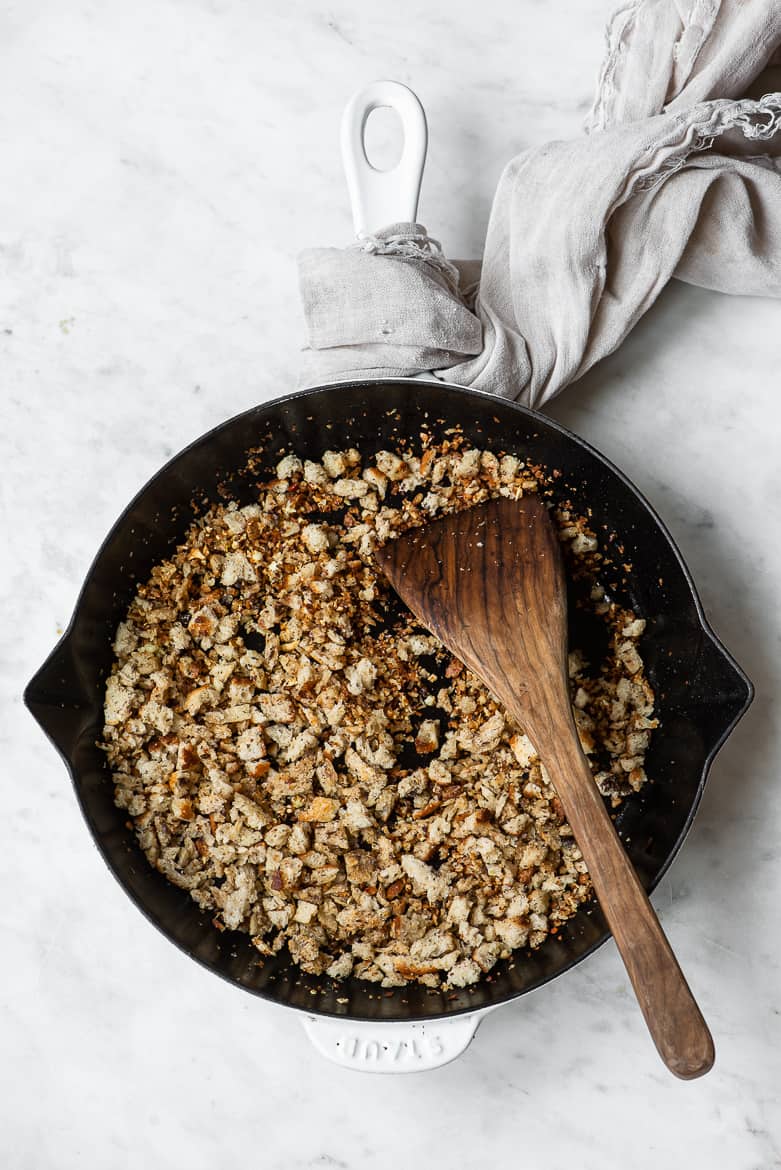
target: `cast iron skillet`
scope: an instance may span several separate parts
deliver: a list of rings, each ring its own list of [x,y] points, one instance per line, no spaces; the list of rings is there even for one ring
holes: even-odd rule
[[[646,769],[653,782],[622,805],[616,822],[647,891],[654,888],[682,844],[697,808],[712,759],[753,698],[751,683],[709,628],[689,574],[663,523],[629,481],[598,452],[551,420],[504,399],[436,382],[375,380],[324,386],[261,405],[222,424],[177,455],[137,495],[109,533],[88,574],[68,630],[26,689],[24,702],[65,759],[87,824],[110,870],[146,917],[191,957],[225,979],[264,998],[314,1014],[360,1020],[407,1021],[438,1018],[494,1006],[527,992],[571,968],[604,941],[608,934],[597,904],[586,906],[539,949],[498,965],[488,980],[456,994],[411,987],[388,992],[356,979],[335,986],[329,978],[302,975],[284,954],[262,962],[245,934],[217,930],[189,897],[148,865],[112,798],[112,782],[100,748],[104,681],[112,660],[111,640],[139,581],[181,540],[193,515],[192,498],[215,500],[221,483],[248,503],[252,484],[240,474],[250,449],[266,443],[263,466],[271,470],[284,450],[317,460],[325,450],[354,446],[368,456],[400,437],[416,437],[424,423],[438,432],[457,423],[474,444],[562,470],[557,492],[592,512],[595,531],[604,535],[604,548],[616,548],[616,563],[631,565],[606,576],[615,597],[633,607],[648,622],[641,648],[657,697],[662,728],[654,735]],[[574,614],[571,638],[576,645],[592,635]]]

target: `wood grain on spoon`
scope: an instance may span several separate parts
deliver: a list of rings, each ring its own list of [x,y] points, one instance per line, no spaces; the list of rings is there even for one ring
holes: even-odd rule
[[[681,1078],[693,1078],[708,1072],[715,1058],[712,1038],[649,901],[615,831],[582,750],[573,718],[568,688],[566,590],[560,545],[541,498],[533,495],[517,500],[500,498],[412,530],[377,551],[378,562],[403,600],[422,622],[483,681],[528,735],[549,773],[587,865],[594,888],[625,965],[656,1047],[670,1070]]]

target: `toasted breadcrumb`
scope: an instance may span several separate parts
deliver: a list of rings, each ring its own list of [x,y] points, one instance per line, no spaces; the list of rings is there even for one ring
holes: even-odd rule
[[[545,473],[512,455],[476,450],[455,435],[414,450],[382,451],[364,462],[356,450],[326,452],[319,463],[288,453],[276,462],[276,477],[258,484],[256,503],[215,505],[192,525],[182,545],[142,584],[115,636],[115,664],[106,685],[104,738],[119,807],[126,810],[149,863],[192,896],[220,927],[248,932],[262,956],[287,948],[302,970],[341,979],[352,976],[382,984],[461,988],[473,984],[519,948],[538,947],[592,894],[585,864],[535,747],[475,676],[414,620],[379,574],[372,556],[375,545],[428,518],[499,495],[518,497],[549,485]],[[588,664],[576,648],[568,661],[574,718],[599,788],[614,804],[646,783],[645,756],[654,727],[654,698],[638,647],[646,622],[608,598],[598,576],[603,555],[588,522],[564,506],[552,510],[571,576],[581,582],[582,602],[606,628],[608,648],[603,662]]]

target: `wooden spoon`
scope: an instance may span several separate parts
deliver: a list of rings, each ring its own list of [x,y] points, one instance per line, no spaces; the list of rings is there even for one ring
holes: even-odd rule
[[[560,545],[542,500],[534,494],[518,500],[499,498],[410,531],[376,551],[377,560],[401,598],[446,647],[478,675],[528,735],[545,764],[589,870],[593,886],[628,973],[648,1027],[662,1059],[675,1075],[687,1079],[703,1075],[713,1066],[714,1050],[711,1035],[646,895],[616,833],[579,742],[568,693],[566,591]]]

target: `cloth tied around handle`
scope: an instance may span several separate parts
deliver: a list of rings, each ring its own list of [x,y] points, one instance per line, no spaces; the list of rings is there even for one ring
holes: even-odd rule
[[[394,223],[346,248],[312,248],[299,255],[299,277],[308,337],[301,385],[365,376],[405,376],[429,371],[449,381],[540,406],[618,346],[672,277],[726,293],[781,296],[781,91],[746,97],[780,81],[781,69],[781,5],[775,0],[642,0],[618,11],[608,27],[608,49],[585,135],[524,150],[505,167],[494,196],[482,261],[449,261],[421,224]]]

